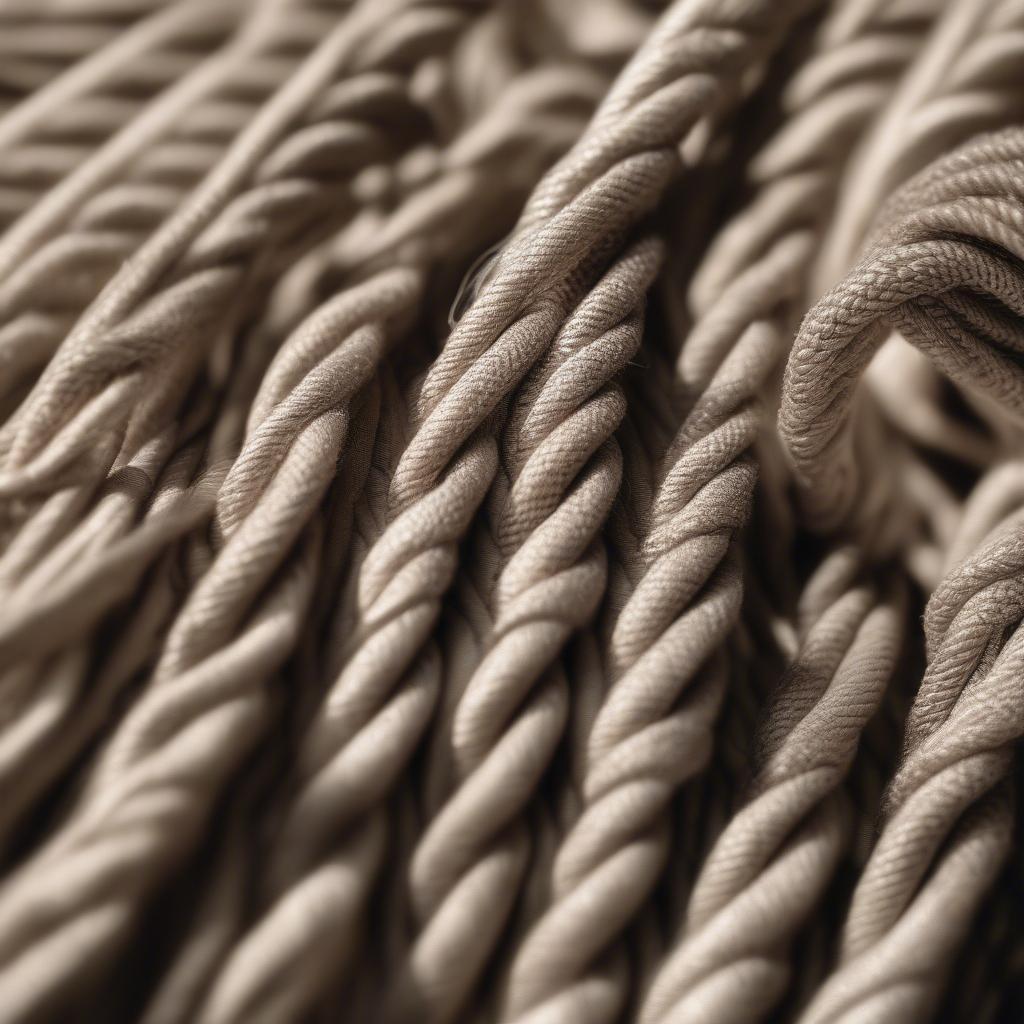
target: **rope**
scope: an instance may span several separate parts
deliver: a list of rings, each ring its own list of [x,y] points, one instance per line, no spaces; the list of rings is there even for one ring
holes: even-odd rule
[[[491,486],[497,464],[495,409],[514,391],[554,338],[584,286],[573,279],[585,261],[646,212],[679,164],[671,147],[708,107],[707,80],[696,69],[710,58],[723,74],[734,59],[751,59],[765,42],[752,33],[769,15],[756,4],[743,8],[748,18],[743,33],[721,32],[721,47],[700,29],[718,24],[711,11],[672,9],[600,108],[581,142],[545,177],[480,294],[460,320],[420,388],[415,408],[419,426],[402,453],[389,488],[387,525],[362,562],[357,589],[357,617],[341,671],[309,731],[301,757],[302,786],[285,827],[294,864],[316,863],[315,852],[380,801],[419,741],[435,703],[439,683],[436,655],[421,655],[422,645],[438,618],[441,599],[451,584],[460,540]],[[627,133],[601,131],[610,104],[622,105],[634,123]],[[530,222],[544,195],[565,192],[563,209],[535,227]],[[571,220],[589,224],[583,232],[565,230]],[[614,208],[596,220],[593,213],[611,202]],[[543,293],[529,294],[542,279],[548,279]],[[689,37],[667,68],[659,67]],[[445,997],[452,1012],[459,995]],[[575,199],[565,190],[574,179]],[[784,12],[770,14],[772,25]],[[596,148],[590,136],[605,140]],[[301,866],[288,871],[301,878]]]
[[[713,244],[694,282],[701,315],[682,348],[678,374],[689,411],[667,454],[662,480],[651,502],[648,531],[638,555],[643,569],[619,613],[610,642],[612,686],[589,737],[583,812],[560,851],[553,909],[522,947],[510,981],[510,1017],[557,995],[560,988],[586,984],[586,963],[624,927],[653,885],[666,853],[658,829],[665,808],[676,788],[699,772],[709,757],[710,731],[720,698],[699,682],[702,663],[731,630],[740,606],[741,580],[733,565],[733,536],[748,514],[754,470],[748,455],[758,429],[757,392],[783,354],[786,304],[797,294],[813,251],[813,242],[842,153],[841,140],[856,138],[856,125],[872,111],[853,68],[833,88],[824,68],[835,59],[846,70],[852,62],[832,38],[827,51],[805,68],[805,81],[825,83],[823,93],[796,89],[791,131],[770,144],[761,166],[778,167],[751,205]],[[873,86],[879,59],[856,35],[846,43],[856,53],[870,54],[865,70]],[[737,238],[755,239],[759,229],[774,242],[763,255],[753,246],[738,251]],[[845,101],[851,111],[845,124],[817,114],[842,107]],[[693,686],[692,707],[679,698]],[[722,291],[712,299],[718,267]],[[795,186],[804,198],[799,204],[790,198]],[[866,97],[879,103],[873,89]]]
[[[0,0],[0,934],[0,1018],[14,1022],[74,1019],[213,1024],[346,1020],[404,1024],[942,1021],[1012,1017],[1021,997],[1013,911],[1020,894],[1017,744],[1024,732],[1024,475],[1024,134],[1021,130],[1024,0],[262,0]]]
[[[838,1020],[867,1006],[908,1019],[923,1019],[941,991],[942,970],[963,938],[965,925],[1004,857],[1011,825],[1005,791],[998,784],[1010,770],[1010,742],[1018,730],[1013,698],[1003,688],[1014,668],[1018,642],[1014,633],[1002,644],[1003,630],[1016,624],[1015,605],[1000,594],[997,632],[988,631],[991,612],[974,619],[1016,548],[1012,532],[986,544],[951,573],[932,596],[926,620],[929,666],[908,719],[904,759],[890,787],[884,827],[857,887],[844,931],[842,963],[806,1011],[808,1020]],[[1014,170],[1020,155],[1020,133],[1012,131],[982,139],[923,172],[892,200],[893,217],[875,248],[849,276],[808,315],[794,349],[787,372],[780,423],[801,482],[816,489],[806,506],[817,522],[839,522],[849,507],[852,479],[857,471],[842,432],[857,373],[880,336],[878,320],[884,315],[952,377],[1012,407],[1017,382],[1007,350],[1018,344],[1006,312],[1020,309],[1018,270],[1005,254],[1022,251],[1015,205],[1019,197]],[[841,324],[843,360],[813,372],[832,389],[833,401],[823,417],[808,372],[812,351]],[[941,928],[928,923],[927,908],[937,899],[949,900]],[[1004,693],[996,720],[989,710]],[[828,473],[819,460],[827,450]]]

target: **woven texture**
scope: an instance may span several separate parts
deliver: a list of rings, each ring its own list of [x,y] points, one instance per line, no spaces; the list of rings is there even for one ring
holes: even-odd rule
[[[755,1024],[995,1024],[1024,1017],[1018,742],[1024,726],[1024,0],[0,0],[0,1023],[141,1021],[145,1024]]]

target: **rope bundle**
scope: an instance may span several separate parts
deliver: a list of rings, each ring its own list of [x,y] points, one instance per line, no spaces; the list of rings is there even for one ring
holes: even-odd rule
[[[1007,910],[1019,894],[1016,742],[1024,735],[1024,553],[1020,461],[1024,435],[1024,2],[1020,0],[533,0],[516,6],[472,0],[14,0],[0,9],[0,792],[0,1020],[429,1022],[671,1022],[1007,1020],[1019,1012],[1021,951]]]

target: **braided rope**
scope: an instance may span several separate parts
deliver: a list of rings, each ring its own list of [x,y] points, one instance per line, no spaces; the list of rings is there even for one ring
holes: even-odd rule
[[[890,790],[885,825],[855,893],[844,935],[843,962],[807,1010],[807,1020],[849,1019],[868,1008],[912,1021],[925,1017],[941,990],[942,972],[964,934],[964,927],[997,871],[1009,837],[1009,811],[999,784],[1011,768],[1010,742],[1019,735],[1022,710],[1017,687],[1019,632],[1001,645],[1004,630],[1017,622],[1017,540],[1012,533],[989,543],[949,576],[932,597],[926,619],[930,664],[908,720],[905,757]],[[815,522],[828,525],[851,519],[858,468],[844,433],[856,378],[881,338],[881,318],[893,324],[962,387],[988,394],[1009,408],[1019,408],[1021,381],[1016,359],[1024,286],[1016,261],[1024,251],[1020,205],[1021,133],[1012,131],[984,138],[927,169],[892,198],[892,223],[859,266],[807,316],[787,368],[779,426],[805,490],[806,507]],[[927,916],[937,900],[948,901],[940,928]],[[818,386],[831,391],[827,409]]]
[[[694,282],[695,297],[702,315],[684,346],[679,365],[684,391],[694,405],[669,451],[667,473],[652,504],[651,529],[640,554],[646,569],[622,609],[611,640],[615,683],[594,724],[587,769],[600,783],[587,781],[583,816],[564,842],[552,911],[521,948],[510,980],[510,1016],[551,998],[586,974],[587,960],[621,930],[650,890],[665,851],[650,838],[674,789],[702,768],[716,704],[698,687],[691,707],[675,704],[706,656],[727,635],[739,607],[740,581],[723,564],[733,533],[748,511],[753,474],[746,455],[758,431],[757,395],[782,354],[785,308],[798,293],[813,250],[815,226],[820,223],[844,153],[885,95],[873,86],[880,67],[893,77],[911,52],[901,34],[914,28],[898,22],[894,30],[886,23],[857,28],[870,38],[873,31],[897,45],[867,48],[855,34],[844,49],[826,35],[829,47],[793,86],[793,135],[788,128],[764,152],[761,189],[751,207],[723,232]],[[615,901],[616,914],[603,910],[600,923],[586,908],[601,905],[596,891]],[[677,756],[684,737],[692,749],[686,760]],[[827,68],[834,59],[845,73],[831,78]],[[545,980],[527,995],[531,975]],[[870,88],[861,87],[856,57]],[[761,253],[760,238],[773,240]]]
[[[125,33],[116,32],[101,48],[87,40],[87,59],[77,61],[46,88],[34,92],[0,122],[0,142],[7,155],[0,173],[0,229],[4,229],[124,125],[132,121],[152,98],[188,72],[220,45],[237,24],[242,8],[236,3],[210,5],[187,3],[173,5],[144,19]],[[65,38],[68,34],[62,25],[55,33],[47,33],[46,40]],[[0,28],[1,47],[9,41]]]
[[[844,841],[844,827],[835,792],[853,759],[862,729],[877,708],[897,658],[902,620],[897,599],[882,600],[873,588],[855,580],[861,560],[859,553],[843,548],[827,557],[809,582],[800,615],[811,623],[770,713],[761,754],[763,765],[747,803],[730,821],[703,866],[690,899],[682,943],[663,966],[646,997],[641,1017],[644,1021],[712,1019],[724,1022],[760,1020],[785,989],[788,976],[784,947],[820,897],[833,872]]]
[[[483,968],[521,886],[523,861],[514,855],[519,841],[510,828],[533,794],[561,739],[568,700],[564,672],[553,664],[570,636],[590,621],[605,589],[605,554],[596,539],[620,485],[621,455],[611,436],[624,412],[624,400],[613,378],[639,348],[641,327],[639,310],[659,264],[658,246],[644,242],[626,252],[571,313],[545,355],[525,380],[502,440],[509,473],[491,510],[495,550],[480,557],[498,570],[492,586],[493,622],[483,655],[456,702],[447,741],[456,786],[420,840],[411,862],[412,896],[421,931],[410,954],[410,1008],[392,1010],[393,1016],[448,1020]],[[488,866],[509,860],[520,872],[496,872]],[[485,911],[490,921],[483,935],[478,920]],[[468,655],[453,650],[446,658],[456,662]],[[480,909],[465,912],[470,897]]]
[[[496,468],[495,426],[488,421],[496,407],[512,392],[552,340],[572,305],[572,277],[585,262],[651,206],[680,162],[672,147],[706,111],[720,79],[703,72],[708,61],[719,76],[761,53],[775,36],[762,30],[796,14],[798,4],[781,11],[744,3],[725,29],[718,13],[700,7],[675,6],[609,95],[583,141],[541,184],[514,240],[503,253],[483,291],[459,323],[421,389],[417,410],[420,426],[400,459],[391,487],[388,527],[362,563],[358,588],[358,623],[343,669],[309,733],[302,767],[306,781],[285,827],[297,862],[316,863],[316,851],[378,801],[417,743],[437,695],[437,664],[421,652],[455,570],[455,546],[482,502]],[[609,103],[624,115],[621,127],[613,129]],[[554,212],[548,223],[538,204],[550,203]]]
[[[160,406],[196,359],[194,339],[222,331],[226,315],[265,278],[314,243],[351,212],[350,179],[358,169],[388,156],[393,148],[374,105],[373,86],[381,69],[402,69],[450,41],[465,19],[461,4],[413,5],[390,20],[379,7],[358,8],[337,26],[240,135],[227,154],[173,218],[145,243],[131,264],[121,270],[71,332],[2,436],[8,468],[0,477],[0,489],[9,495],[51,488],[95,439],[118,434],[133,419],[126,442],[130,450],[151,421],[168,415]],[[335,96],[329,88],[354,61],[363,73]],[[133,411],[133,396],[142,381],[152,386],[149,407]],[[158,369],[169,382],[154,389]]]
[[[111,875],[130,880],[141,897],[187,852],[218,791],[267,724],[269,694],[264,685],[291,652],[311,593],[319,531],[305,531],[331,479],[348,427],[347,406],[372,373],[387,337],[387,323],[402,315],[415,295],[415,280],[401,272],[375,279],[312,315],[283,348],[255,402],[246,445],[230,469],[218,495],[215,520],[222,544],[211,566],[200,579],[170,631],[149,685],[106,744],[68,825],[16,876],[0,904],[0,971],[16,1020],[45,998],[57,980],[83,973],[102,948],[109,956],[126,924],[123,895],[114,897],[106,886]],[[27,974],[26,962],[64,935],[76,954]],[[48,880],[55,869],[78,881],[57,907],[47,899]],[[106,940],[99,949],[73,940],[86,921],[96,923]],[[275,576],[294,545],[299,549],[283,574]]]

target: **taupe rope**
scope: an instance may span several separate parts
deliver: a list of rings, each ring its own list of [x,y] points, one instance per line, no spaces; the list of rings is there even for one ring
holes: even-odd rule
[[[1002,1020],[1019,1014],[1017,753],[1024,726],[1024,475],[1024,65],[1024,0],[226,0],[0,0],[0,1019],[228,1023],[314,1021],[563,1024]]]
[[[556,888],[556,906],[521,950],[519,972],[533,980],[549,975],[549,998],[586,964],[553,957],[555,948],[599,949],[625,923],[654,880],[663,853],[650,835],[674,789],[702,768],[717,702],[697,688],[692,709],[678,702],[712,648],[726,637],[738,611],[741,580],[726,560],[733,533],[747,515],[753,471],[746,456],[758,429],[758,410],[752,398],[782,354],[786,302],[797,294],[813,248],[814,228],[827,199],[843,135],[833,122],[815,119],[815,110],[836,105],[843,95],[859,96],[859,82],[853,72],[834,89],[797,95],[793,124],[817,125],[839,136],[811,141],[797,134],[802,147],[786,155],[792,137],[781,137],[764,156],[779,161],[778,176],[769,178],[753,206],[712,245],[697,281],[702,315],[682,347],[678,377],[692,408],[670,448],[663,481],[652,501],[649,532],[638,555],[644,569],[620,613],[611,640],[613,686],[594,723],[588,750],[589,772],[581,820],[566,840]],[[737,237],[749,245],[761,229],[772,241],[769,251],[736,265]],[[820,64],[844,57],[833,39]],[[787,198],[795,182],[805,192],[800,205]],[[603,904],[587,891],[600,886],[608,893]],[[602,905],[600,925],[585,909]],[[872,108],[865,104],[855,106],[851,121]],[[873,79],[878,60],[872,53],[867,68]],[[722,291],[712,299],[716,270]],[[857,54],[861,36],[848,43]],[[611,914],[612,898],[621,917]],[[510,992],[518,992],[515,973]]]
[[[305,787],[295,805],[289,830],[297,849],[315,848],[374,804],[420,738],[439,686],[433,658],[411,663],[437,619],[440,599],[451,583],[456,546],[494,479],[497,451],[495,431],[487,419],[539,359],[569,312],[580,266],[649,208],[680,162],[670,146],[708,108],[707,79],[695,69],[710,58],[723,74],[732,59],[747,58],[766,42],[752,33],[767,14],[756,5],[744,8],[750,27],[740,35],[722,31],[721,49],[699,31],[702,22],[716,23],[712,11],[673,9],[588,129],[603,142],[597,147],[586,138],[546,178],[482,292],[458,324],[419,392],[417,412],[421,424],[401,456],[390,489],[391,521],[363,561],[358,588],[359,623],[340,676],[310,732],[304,757]],[[636,124],[630,133],[599,131],[610,106],[622,105]],[[563,226],[578,216],[584,224],[609,199],[619,211],[590,224],[584,233],[570,232]],[[546,193],[564,194],[565,208],[543,222],[539,211]],[[660,66],[675,40],[695,39],[668,67]],[[550,274],[556,274],[534,298],[528,290]],[[686,106],[675,109],[676,93],[686,96]]]
[[[929,666],[908,721],[905,757],[889,793],[885,826],[857,889],[845,930],[842,966],[808,1009],[808,1019],[837,1020],[867,1004],[912,1020],[930,1011],[941,988],[940,973],[962,938],[963,927],[1005,854],[1009,825],[1006,795],[997,784],[1009,770],[1009,743],[1018,733],[1015,699],[1003,690],[1015,670],[1016,633],[1002,645],[1003,631],[1018,622],[1013,599],[993,596],[998,617],[993,628],[991,612],[977,612],[1005,575],[1012,594],[1015,538],[1012,528],[954,569],[930,600],[927,624]],[[887,317],[951,376],[1015,409],[1019,377],[1012,354],[1021,344],[1011,314],[1019,315],[1022,291],[1016,261],[1023,251],[1019,217],[1021,133],[1013,130],[971,145],[922,173],[894,198],[890,209],[901,214],[886,225],[881,242],[807,318],[790,360],[779,423],[807,492],[807,506],[816,523],[840,523],[850,507],[856,468],[842,430],[858,369],[879,337],[878,318]],[[825,417],[808,387],[813,348],[836,338],[828,324],[841,325],[843,359],[811,372],[833,392]],[[944,897],[951,902],[941,929],[927,923],[926,908]],[[952,840],[940,853],[939,845],[960,821]],[[830,466],[824,476],[822,457],[827,449]],[[991,716],[992,700],[999,701],[1000,714]]]

